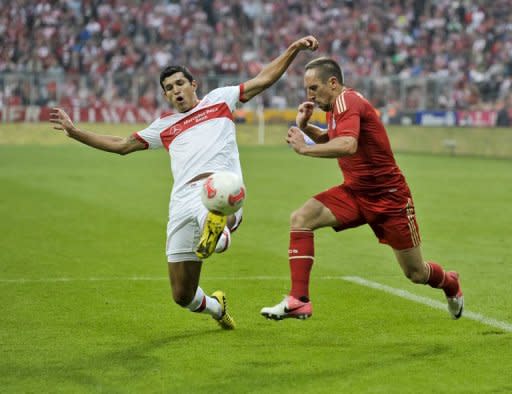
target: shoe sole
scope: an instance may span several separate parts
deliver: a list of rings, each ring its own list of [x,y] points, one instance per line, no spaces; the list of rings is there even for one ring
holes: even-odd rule
[[[212,254],[213,254],[218,241],[226,225],[227,221],[227,217],[225,216],[215,214],[210,212],[208,215],[203,233],[197,246],[195,252],[196,256],[202,259],[208,258]]]
[[[224,293],[218,291],[213,293],[211,297],[217,300],[221,306],[222,310],[222,317],[219,319],[215,319],[221,328],[227,330],[231,330],[235,329],[236,325],[233,318],[228,314],[227,309],[227,303],[226,298]],[[225,323],[223,320],[226,315],[230,318],[230,324]]]
[[[267,313],[261,313],[261,315],[265,317],[268,320],[272,320],[279,321],[288,318],[295,318],[301,320],[305,320],[311,317],[313,315],[309,314],[305,314],[289,315],[279,315]]]
[[[235,325],[230,323],[229,324],[219,320],[220,321],[217,321],[220,327],[225,330],[233,330],[235,329]],[[232,321],[232,318],[231,319]]]

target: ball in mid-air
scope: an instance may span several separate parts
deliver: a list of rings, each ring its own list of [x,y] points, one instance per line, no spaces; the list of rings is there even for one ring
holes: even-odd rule
[[[219,213],[223,215],[228,215],[232,214],[242,207],[246,196],[246,189],[240,176],[234,173],[226,171],[214,173],[206,178],[202,188],[201,198],[204,205],[208,210],[215,213]]]

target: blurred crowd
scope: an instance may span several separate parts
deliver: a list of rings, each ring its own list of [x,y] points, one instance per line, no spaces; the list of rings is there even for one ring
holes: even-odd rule
[[[258,73],[262,66],[286,48],[289,43],[303,35],[314,34],[321,44],[317,54],[331,56],[342,64],[347,84],[361,88],[378,107],[385,107],[407,87],[407,99],[393,104],[411,109],[430,105],[446,109],[495,109],[506,104],[512,90],[512,8],[510,0],[388,0],[316,0],[181,0],[7,0],[0,0],[0,73],[17,73],[34,78],[39,89],[21,84],[10,90],[3,87],[4,100],[45,103],[57,100],[68,104],[91,105],[131,101],[135,93],[139,105],[150,108],[161,104],[158,80],[159,71],[168,64],[186,64],[199,81],[222,77],[228,81],[239,81]],[[303,64],[312,58],[300,55],[279,86],[279,94],[265,95],[266,105],[296,106],[301,94]],[[66,75],[64,88],[60,82],[62,74]],[[405,85],[399,81],[414,81]]]

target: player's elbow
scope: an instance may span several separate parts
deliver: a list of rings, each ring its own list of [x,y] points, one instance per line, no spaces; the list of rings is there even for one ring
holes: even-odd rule
[[[256,94],[260,93],[269,88],[274,84],[275,80],[270,76],[265,75],[261,75],[257,77],[256,78],[256,84],[255,88]]]
[[[119,155],[123,156],[138,150],[143,149],[146,147],[144,146],[137,141],[128,138],[116,144],[114,152],[119,154]]]
[[[248,101],[262,92],[271,86],[272,86],[275,80],[269,73],[264,70],[262,72],[252,79],[244,83],[244,93],[243,91],[244,102]]]
[[[128,147],[123,144],[117,144],[113,146],[109,150],[110,152],[123,156],[129,153]]]
[[[274,84],[275,80],[275,79],[268,77],[264,77],[266,78],[262,78],[261,85],[261,89],[264,90],[270,87]]]
[[[333,146],[334,147],[337,154],[336,156],[339,157],[347,156],[355,154],[357,151],[358,146],[357,141],[355,138],[341,138],[339,139],[332,140],[335,141],[335,142]]]
[[[351,155],[355,154],[357,152],[358,146],[357,140],[354,138],[346,138],[348,139],[342,141],[341,151],[342,151],[344,156]]]
[[[346,148],[347,155],[352,155],[356,153],[358,148],[357,141],[348,144]]]
[[[124,148],[115,153],[117,153],[122,156],[128,155],[129,154],[139,149],[134,149],[131,147],[127,148]]]

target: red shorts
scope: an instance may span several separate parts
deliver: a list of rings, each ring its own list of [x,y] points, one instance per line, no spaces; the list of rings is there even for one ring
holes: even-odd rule
[[[408,186],[373,195],[353,191],[344,185],[340,185],[327,190],[313,197],[331,211],[340,224],[332,228],[337,231],[357,227],[364,224],[369,224],[374,233],[381,243],[390,245],[393,249],[400,250],[411,248],[420,244],[420,237],[413,202]]]

